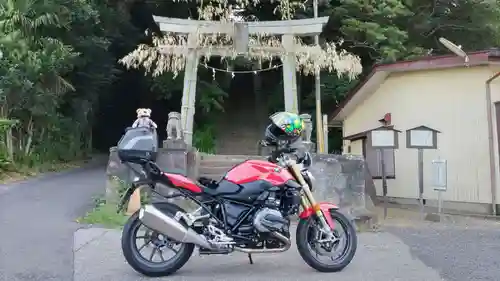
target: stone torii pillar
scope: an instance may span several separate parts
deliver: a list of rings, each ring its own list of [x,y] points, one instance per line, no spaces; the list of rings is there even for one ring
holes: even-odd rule
[[[296,52],[305,52],[294,44],[294,36],[311,36],[320,33],[324,24],[328,22],[328,17],[298,20],[251,22],[225,23],[214,21],[203,21],[169,18],[154,16],[154,19],[159,26],[161,31],[184,34],[188,34],[188,47],[175,45],[159,46],[162,52],[166,54],[183,54],[186,58],[186,62],[182,103],[181,108],[181,123],[185,142],[188,146],[192,146],[192,133],[195,110],[196,90],[197,70],[200,57],[205,55],[226,56],[230,54],[244,54],[248,52],[248,48],[258,49],[277,56],[282,56],[283,63],[284,97],[286,111],[298,113],[298,103],[296,77]],[[231,34],[235,42],[234,46],[221,48],[217,47],[209,48],[200,47],[197,41],[200,34]],[[249,34],[258,34],[281,35],[283,47],[248,46],[248,38]]]

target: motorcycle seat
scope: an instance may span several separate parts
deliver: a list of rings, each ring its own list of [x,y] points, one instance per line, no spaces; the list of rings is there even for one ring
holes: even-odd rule
[[[239,193],[242,187],[236,184],[226,181],[222,180],[218,182],[214,180],[207,178],[199,178],[198,180],[201,185],[203,186],[204,192],[205,193],[212,196],[220,196],[233,195]]]
[[[218,188],[218,182],[212,179],[204,177],[200,177],[199,179],[198,177],[198,182],[209,189],[213,189],[214,190]]]

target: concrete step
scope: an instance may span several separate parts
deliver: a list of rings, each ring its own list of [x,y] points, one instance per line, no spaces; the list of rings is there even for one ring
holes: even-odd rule
[[[219,139],[217,142],[220,148],[229,147],[233,148],[236,147],[246,147],[255,148],[259,145],[258,144],[261,139],[256,138],[240,139],[236,139],[227,138],[223,139]],[[244,154],[240,152],[236,153],[233,154]]]
[[[221,155],[229,155],[233,154],[235,149],[225,148],[219,148],[218,150],[217,148],[217,153]],[[239,149],[238,151],[247,155],[258,156],[258,151],[257,149],[251,150],[253,149]]]
[[[199,167],[202,168],[213,168],[215,169],[232,167],[247,160],[248,158],[244,159],[226,160],[202,160],[200,163]],[[261,160],[263,158],[256,158],[258,157],[252,159],[257,159]],[[251,155],[254,156],[258,156],[256,155]],[[222,155],[220,156],[225,156],[223,155]]]
[[[221,143],[229,144],[234,143],[242,143],[242,142],[258,144],[256,143],[260,140],[263,139],[264,135],[242,134],[236,133],[233,135],[228,134],[226,135],[221,135],[217,136],[217,141]]]
[[[266,158],[260,156],[254,155],[220,155],[222,154],[214,155],[209,155],[205,154],[200,156],[199,176],[201,176],[217,180],[221,179],[227,172],[235,166],[249,159],[257,159],[261,160]]]
[[[255,156],[243,155],[239,154],[227,155],[204,154],[200,154],[200,160],[205,161],[209,160],[214,161],[224,161],[231,160],[238,161],[236,160],[256,159],[261,159],[264,157]]]
[[[245,139],[250,137],[251,138],[261,138],[264,136],[264,132],[258,132],[260,133],[254,132],[245,132],[244,130],[240,129],[232,131],[224,132],[219,133],[218,136],[220,138],[226,138],[230,137],[232,139],[230,140],[237,139]]]
[[[220,175],[224,174],[228,171],[233,167],[236,165],[232,165],[234,166],[224,167],[200,167],[199,172],[199,174]]]
[[[224,142],[228,142],[229,140],[232,144],[234,142],[251,141],[256,142],[264,137],[264,135],[258,134],[245,134],[235,133],[233,134],[223,134],[218,136],[218,140]]]
[[[234,141],[236,142],[228,142],[222,143],[216,148],[223,149],[240,149],[236,151],[231,154],[240,154],[245,155],[247,154],[243,152],[239,150],[243,150],[254,150],[258,148],[258,141],[253,142],[238,142]]]

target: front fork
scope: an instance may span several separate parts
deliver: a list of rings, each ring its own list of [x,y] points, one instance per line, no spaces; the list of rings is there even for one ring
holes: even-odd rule
[[[304,211],[311,207],[318,219],[323,233],[326,234],[329,239],[335,239],[333,232],[328,223],[319,205],[316,201],[313,195],[309,186],[303,177],[300,169],[297,164],[292,164],[290,168],[298,181],[301,184],[302,188],[301,205]]]

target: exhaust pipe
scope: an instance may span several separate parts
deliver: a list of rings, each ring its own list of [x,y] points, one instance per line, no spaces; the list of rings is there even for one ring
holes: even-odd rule
[[[139,211],[139,218],[145,226],[170,238],[179,242],[186,243],[191,243],[207,249],[214,249],[214,245],[213,247],[204,236],[197,233],[192,229],[186,227],[170,216],[164,213],[152,205],[146,205]]]
[[[257,253],[278,253],[287,251],[291,246],[291,241],[285,236],[277,232],[272,232],[271,235],[279,240],[285,244],[284,247],[273,249],[251,249],[238,247],[234,247],[234,250],[241,252],[250,254]]]

